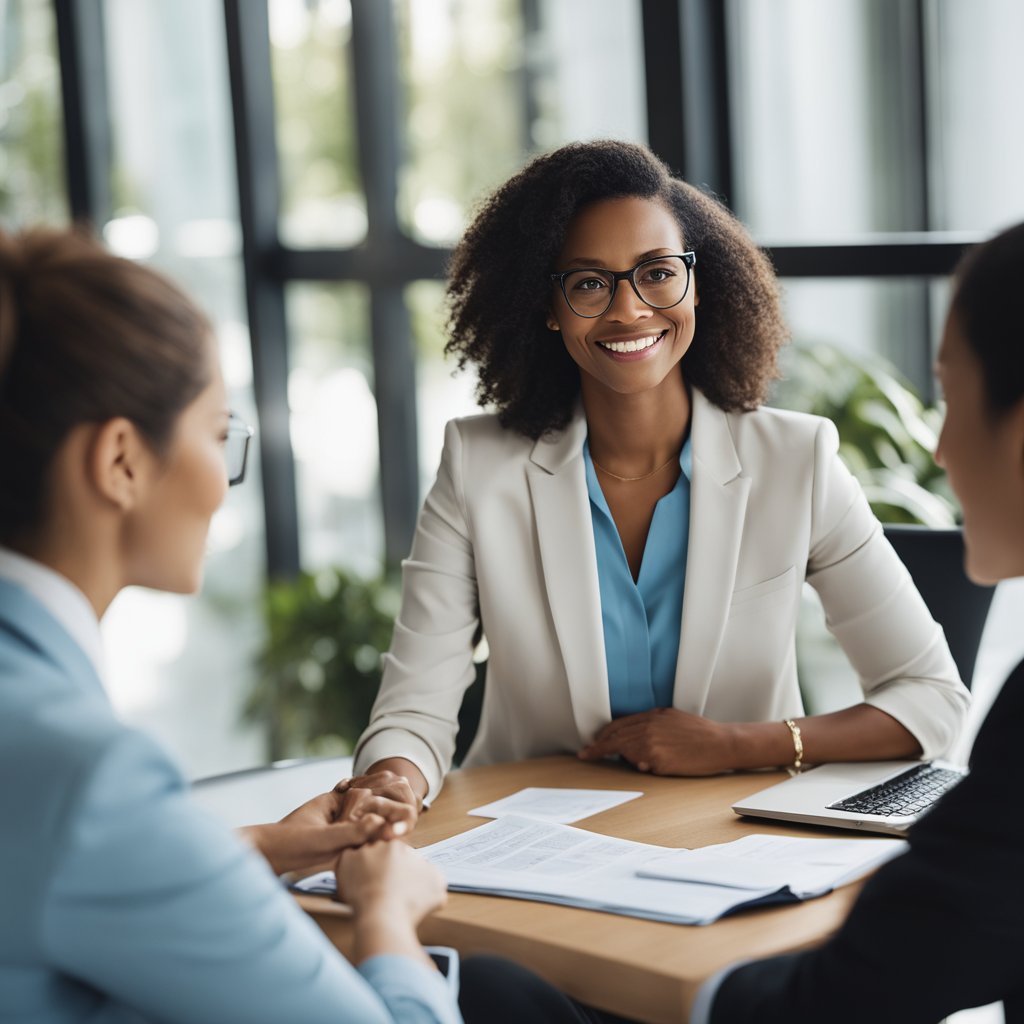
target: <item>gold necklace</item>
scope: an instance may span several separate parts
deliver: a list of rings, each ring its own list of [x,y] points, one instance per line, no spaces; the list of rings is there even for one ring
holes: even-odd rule
[[[591,460],[595,468],[610,477],[621,482],[634,482],[643,480],[649,478],[662,471],[674,462],[678,461],[679,457],[678,453],[670,458],[667,462],[648,473],[639,476],[629,477],[620,476],[606,469],[598,464],[591,453]]]

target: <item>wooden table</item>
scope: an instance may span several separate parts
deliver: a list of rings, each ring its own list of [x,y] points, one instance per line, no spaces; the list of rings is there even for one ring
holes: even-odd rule
[[[451,892],[447,905],[423,922],[418,933],[423,943],[453,946],[464,955],[479,952],[502,954],[528,967],[574,997],[596,1007],[655,1024],[685,1021],[700,983],[720,968],[738,959],[764,956],[814,946],[833,933],[844,919],[860,887],[856,883],[818,899],[785,907],[748,911],[705,927],[674,925],[523,900]],[[749,773],[701,779],[662,778],[639,773],[611,762],[587,764],[567,755],[452,772],[432,808],[421,817],[411,841],[416,846],[424,846],[475,827],[485,820],[468,816],[465,811],[530,786],[642,790],[644,796],[576,824],[591,831],[671,847],[698,847],[732,840],[754,832],[784,835],[838,835],[828,831],[737,818],[730,808],[732,802],[783,779],[783,773]],[[343,953],[351,948],[351,929],[348,909],[324,897],[300,896],[299,901]]]

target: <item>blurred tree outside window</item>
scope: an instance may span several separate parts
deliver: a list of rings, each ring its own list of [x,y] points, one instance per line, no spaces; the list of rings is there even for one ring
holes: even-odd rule
[[[608,136],[646,142],[640,5],[609,0],[400,0],[396,5],[406,102],[406,162],[400,178],[399,211],[402,224],[413,238],[425,244],[452,245],[468,223],[475,205],[536,153],[570,141]]]
[[[268,0],[281,192],[280,237],[285,244],[298,248],[322,246],[352,247],[365,239],[367,226],[366,203],[358,168],[354,131],[355,121],[349,53],[352,11],[349,0]]]
[[[0,224],[9,229],[40,223],[59,224],[66,222],[69,215],[65,184],[62,129],[61,86],[54,14],[50,0],[0,0]]]
[[[467,222],[473,202],[517,170],[529,148],[524,121],[523,35],[518,0],[402,0],[395,6],[401,59],[399,73],[404,86],[406,113],[404,120],[406,161],[401,170],[398,201],[400,221],[410,236],[426,245],[454,244]]]

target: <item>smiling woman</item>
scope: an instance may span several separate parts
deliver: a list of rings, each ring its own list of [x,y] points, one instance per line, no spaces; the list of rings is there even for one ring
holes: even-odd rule
[[[803,763],[937,756],[949,749],[963,722],[967,699],[942,635],[837,453],[838,438],[831,421],[760,407],[786,334],[771,266],[737,220],[714,199],[676,178],[645,148],[614,141],[566,146],[529,164],[487,201],[453,254],[449,351],[479,370],[478,398],[496,412],[449,423],[437,481],[427,498],[403,579],[403,600],[373,717],[357,748],[356,764],[371,791],[398,772],[423,798],[435,795],[450,764],[462,694],[474,677],[473,646],[482,627],[491,651],[480,727],[466,763],[476,764],[572,750],[587,759],[618,755],[643,771],[684,775]],[[796,615],[804,580],[818,589],[833,629],[861,679],[863,702],[834,714],[804,718],[793,651]]]

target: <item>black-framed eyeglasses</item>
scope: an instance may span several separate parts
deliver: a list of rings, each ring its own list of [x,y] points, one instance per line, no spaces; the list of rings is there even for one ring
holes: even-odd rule
[[[629,270],[616,272],[600,268],[574,269],[550,275],[553,282],[558,282],[564,297],[571,310],[580,317],[595,318],[604,314],[613,302],[619,280],[628,280],[637,296],[646,304],[657,309],[670,308],[680,303],[688,292],[692,269],[696,262],[696,252],[689,252],[645,259]]]
[[[249,445],[251,439],[254,435],[254,430],[236,413],[230,411],[224,450],[224,455],[226,466],[229,486],[234,486],[243,482],[245,475]]]

